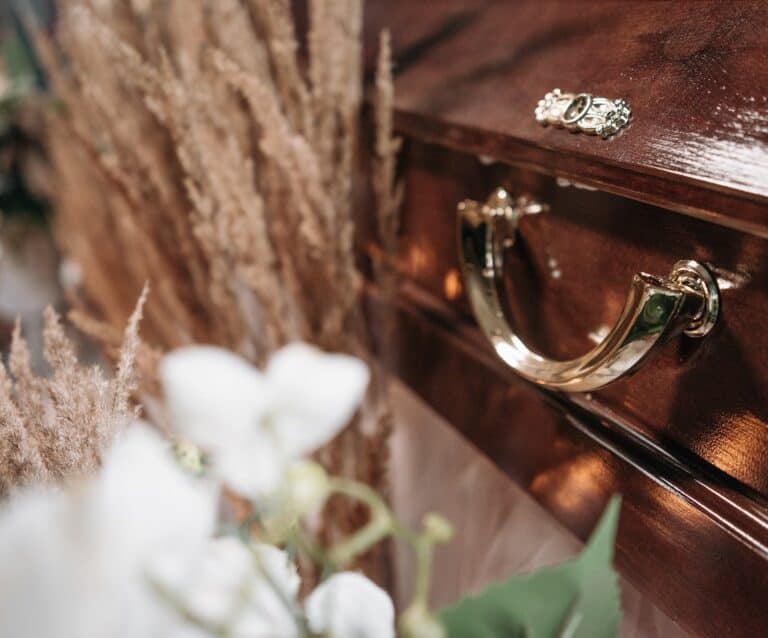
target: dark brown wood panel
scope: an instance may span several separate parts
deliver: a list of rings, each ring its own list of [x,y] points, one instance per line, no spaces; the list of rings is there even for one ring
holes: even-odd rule
[[[390,363],[394,371],[495,463],[580,537],[585,539],[611,494],[623,494],[622,514],[617,541],[617,565],[623,574],[681,626],[695,635],[721,638],[763,636],[768,628],[768,608],[764,605],[768,576],[768,519],[755,509],[750,498],[728,483],[709,478],[682,459],[663,454],[626,424],[600,417],[546,393],[517,378],[492,357],[473,330],[442,304],[431,306],[418,288],[404,287],[398,317],[398,342]]]
[[[768,575],[768,336],[763,328],[768,311],[768,11],[766,2],[561,2],[482,0],[422,2],[371,0],[367,28],[369,43],[382,25],[391,27],[396,51],[396,122],[407,143],[401,160],[406,187],[399,268],[404,279],[399,300],[400,331],[389,365],[463,434],[575,532],[585,536],[611,492],[621,492],[625,500],[618,541],[618,561],[623,573],[682,626],[700,636],[768,636],[768,612],[764,600]],[[722,292],[722,317],[717,329],[702,342],[680,337],[630,377],[592,394],[548,393],[517,378],[494,354],[476,326],[463,293],[455,236],[455,203],[465,198],[483,199],[498,185],[540,198],[551,210],[522,220],[516,245],[507,256],[506,299],[523,338],[548,357],[571,358],[591,348],[617,319],[634,272],[666,274],[679,259],[703,260],[716,271]],[[532,114],[537,101],[554,87],[628,99],[634,113],[629,128],[608,141],[537,125]]]
[[[523,0],[412,2],[408,0],[375,0],[369,3],[369,34],[386,25],[392,30],[397,57],[396,100],[399,128],[410,137],[433,141],[568,177],[617,193],[768,237],[768,37],[768,2],[616,2],[582,3]],[[538,100],[554,87],[628,99],[634,113],[629,128],[609,141],[537,125],[532,114]]]
[[[613,326],[624,304],[633,273],[666,274],[677,260],[690,258],[708,262],[717,269],[722,290],[722,319],[715,332],[702,341],[683,337],[671,343],[633,375],[587,397],[595,410],[615,413],[666,448],[704,460],[763,496],[768,495],[768,335],[761,328],[768,313],[768,240],[669,213],[661,209],[599,192],[557,185],[554,179],[502,165],[486,166],[474,157],[411,141],[404,155],[406,189],[399,266],[405,276],[434,298],[446,303],[471,326],[475,326],[462,291],[455,237],[455,203],[466,197],[483,198],[499,183],[516,192],[528,192],[551,205],[550,211],[521,221],[520,240],[508,256],[506,299],[525,340],[549,357],[576,357],[594,346],[601,332]]]

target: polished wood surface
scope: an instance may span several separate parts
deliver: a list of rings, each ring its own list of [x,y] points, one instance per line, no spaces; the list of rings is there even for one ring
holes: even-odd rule
[[[394,365],[400,376],[457,429],[566,526],[585,539],[611,494],[620,493],[624,499],[617,541],[617,565],[622,574],[680,626],[693,635],[723,638],[764,636],[768,625],[766,553],[749,539],[764,543],[767,537],[764,516],[754,511],[754,504],[731,486],[706,478],[685,461],[660,451],[625,425],[599,416],[534,388],[504,368],[492,356],[474,330],[427,306],[418,296],[405,293],[400,301],[398,362]]]
[[[566,185],[541,174],[410,140],[401,158],[406,186],[400,252],[396,264],[402,273],[400,330],[389,366],[494,462],[579,535],[585,536],[611,492],[619,492],[626,498],[617,548],[621,572],[672,618],[696,636],[756,636],[768,631],[768,610],[763,603],[768,577],[768,357],[768,337],[759,328],[768,309],[768,242],[757,236],[741,233],[602,192]],[[714,333],[700,343],[683,337],[669,344],[634,375],[592,394],[555,394],[533,387],[518,378],[497,358],[475,324],[464,295],[456,249],[455,204],[466,196],[481,199],[498,183],[515,192],[527,192],[550,204],[550,211],[521,221],[519,243],[507,254],[507,307],[523,327],[522,336],[549,357],[570,357],[584,352],[619,315],[632,274],[642,270],[663,275],[678,258],[698,258],[716,269],[722,290],[723,316]]]
[[[481,0],[414,2],[407,0],[374,0],[369,3],[368,31],[390,27],[396,52],[398,125],[410,137],[441,143],[578,180],[613,192],[768,237],[768,37],[768,2],[579,2]],[[629,127],[610,141],[537,125],[532,114],[538,100],[554,88],[629,100],[633,115]]]
[[[396,122],[407,143],[401,161],[406,190],[398,267],[404,277],[398,300],[400,330],[390,367],[484,453],[568,527],[584,538],[611,492],[625,496],[618,539],[618,563],[622,573],[685,629],[699,636],[768,636],[768,335],[763,328],[768,311],[768,17],[768,2],[582,3],[487,0],[440,0],[428,3],[371,0],[367,28],[370,38],[382,25],[391,28],[396,52]],[[633,273],[667,274],[677,259],[697,259],[715,269],[722,292],[722,317],[714,332],[704,340],[676,339],[632,376],[592,394],[548,393],[521,380],[496,357],[474,322],[463,292],[456,245],[456,202],[468,198],[483,200],[499,184],[514,194],[527,193],[550,205],[549,212],[522,220],[517,244],[505,258],[507,310],[521,327],[521,337],[546,356],[569,359],[591,349],[618,317]],[[629,128],[608,141],[538,125],[532,114],[538,100],[554,87],[628,99],[634,113]]]
[[[585,353],[615,323],[624,304],[632,275],[641,271],[664,276],[679,259],[696,259],[711,264],[719,275],[722,292],[722,318],[714,332],[702,340],[682,338],[667,345],[633,375],[589,395],[595,410],[614,412],[660,444],[693,455],[763,495],[768,497],[768,338],[760,329],[768,315],[768,241],[597,191],[558,186],[554,179],[500,164],[487,166],[476,158],[412,141],[404,154],[406,189],[399,265],[406,277],[434,298],[442,300],[468,323],[474,324],[462,287],[456,247],[455,204],[466,197],[482,199],[499,183],[514,192],[526,192],[551,205],[548,212],[522,219],[517,245],[506,255],[506,301],[524,340],[547,356],[565,359]]]
[[[438,548],[432,568],[431,608],[439,609],[510,575],[523,573],[572,558],[583,546],[574,534],[557,521],[526,489],[512,482],[486,457],[480,454],[461,434],[399,382],[391,387],[394,411],[394,428],[390,444],[391,503],[400,520],[418,529],[426,512],[438,511],[452,523],[455,532],[450,542]],[[685,638],[687,634],[625,579],[620,579],[622,617],[619,635],[623,638]],[[395,598],[398,609],[405,609],[415,595],[416,569],[411,548],[396,543],[393,548],[396,574]]]

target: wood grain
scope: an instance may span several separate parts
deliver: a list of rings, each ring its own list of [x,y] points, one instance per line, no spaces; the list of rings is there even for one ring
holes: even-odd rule
[[[525,0],[415,3],[404,0],[372,1],[369,32],[385,25],[392,30],[397,58],[397,122],[409,137],[440,143],[571,178],[613,192],[768,237],[768,49],[768,4],[761,2],[623,2],[593,3],[543,2]],[[538,100],[554,88],[627,99],[634,113],[628,129],[609,141],[537,125],[532,114]]]
[[[756,526],[748,499],[707,479],[679,459],[663,454],[636,437],[629,426],[560,404],[557,399],[525,383],[493,361],[470,332],[441,326],[424,304],[404,296],[399,309],[398,374],[460,432],[567,527],[585,539],[611,494],[622,493],[623,503],[617,541],[617,565],[624,576],[684,629],[697,636],[750,638],[764,635],[768,626],[768,608],[764,605],[768,576],[765,553],[746,541],[741,532],[757,534],[764,542],[767,536],[765,518]]]
[[[443,419],[398,382],[392,388],[395,418],[390,469],[392,483],[391,500],[399,519],[413,528],[419,528],[426,512],[438,511],[453,523],[455,534],[449,543],[438,548],[434,561],[430,604],[435,610],[454,603],[465,595],[478,593],[492,583],[506,580],[512,574],[521,574],[571,558],[581,549],[582,543],[533,498],[527,490],[512,482],[491,462],[482,455]],[[620,632],[621,638],[682,638],[688,635],[624,579],[620,579],[622,618]],[[416,580],[416,567],[411,548],[396,543],[394,547],[397,574],[396,605],[403,610],[412,601]]]
[[[486,0],[418,2],[372,0],[366,29],[369,39],[384,25],[392,30],[396,54],[396,122],[407,143],[401,163],[406,189],[400,254],[395,261],[404,278],[399,297],[400,336],[385,348],[391,368],[507,474],[575,533],[584,538],[610,494],[619,491],[625,500],[618,540],[618,564],[624,575],[694,636],[768,636],[768,609],[763,602],[768,580],[768,336],[763,328],[768,309],[768,6],[765,2],[549,2]],[[455,203],[465,198],[483,199],[499,184],[514,193],[530,193],[550,205],[551,211],[522,221],[516,247],[506,256],[506,300],[525,341],[549,357],[570,358],[589,350],[619,316],[632,275],[641,271],[664,275],[678,259],[698,259],[715,268],[722,291],[722,318],[715,331],[702,342],[680,337],[631,377],[589,395],[547,393],[522,381],[498,360],[476,326],[463,293],[455,242]],[[634,113],[629,128],[608,141],[538,125],[532,115],[538,99],[554,88],[628,99]],[[369,258],[379,254],[368,242]]]
[[[400,253],[396,263],[402,274],[400,335],[386,346],[392,369],[492,460],[572,530],[584,538],[610,492],[621,492],[626,502],[619,538],[619,566],[625,576],[672,618],[697,636],[753,636],[768,628],[761,601],[768,578],[768,338],[758,329],[768,309],[768,242],[757,236],[741,233],[602,192],[563,185],[541,174],[410,140],[402,156],[406,187]],[[713,334],[701,343],[682,338],[671,343],[634,375],[591,395],[546,393],[521,381],[497,358],[475,324],[463,294],[455,242],[455,203],[465,197],[483,198],[499,183],[516,192],[527,192],[550,204],[549,212],[522,220],[518,245],[507,255],[507,308],[523,327],[522,336],[543,353],[555,357],[573,357],[592,347],[602,328],[613,324],[621,310],[633,272],[664,273],[680,258],[707,260],[718,271],[723,293],[723,319]]]
[[[614,324],[624,304],[632,275],[642,271],[664,276],[679,259],[697,259],[711,264],[721,275],[723,317],[714,333],[702,341],[683,338],[670,344],[632,376],[590,395],[596,409],[614,411],[661,444],[693,455],[764,496],[768,496],[768,339],[759,328],[768,313],[768,241],[673,214],[658,208],[595,191],[559,186],[552,178],[502,165],[486,166],[475,158],[411,141],[404,157],[406,187],[399,266],[406,277],[428,294],[452,307],[469,325],[474,323],[462,290],[455,239],[455,203],[466,197],[482,199],[499,183],[516,192],[527,192],[552,206],[549,212],[521,221],[519,243],[508,255],[506,300],[523,339],[545,355],[557,358],[575,357],[592,348],[599,336]]]

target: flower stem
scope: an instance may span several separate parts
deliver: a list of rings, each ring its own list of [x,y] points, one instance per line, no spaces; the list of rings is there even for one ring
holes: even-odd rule
[[[330,562],[337,567],[342,567],[348,564],[382,540],[395,532],[396,526],[390,509],[377,492],[365,484],[350,480],[337,478],[331,480],[330,487],[333,492],[351,497],[364,503],[369,507],[370,519],[362,528],[330,549],[328,555]]]
[[[417,562],[416,583],[415,593],[413,602],[427,605],[431,581],[431,575],[434,550],[434,543],[428,538],[421,536],[416,542],[413,547],[416,557]]]
[[[444,628],[429,609],[429,597],[433,559],[436,544],[448,541],[453,532],[450,524],[437,514],[431,513],[425,515],[422,529],[416,532],[401,524],[396,518],[382,497],[368,485],[348,479],[332,478],[329,484],[329,491],[355,499],[367,505],[370,516],[369,521],[353,534],[330,548],[325,555],[328,559],[324,566],[342,567],[348,564],[382,540],[389,536],[395,537],[411,546],[416,556],[417,567],[415,595],[402,617],[401,628],[404,638],[445,637]]]

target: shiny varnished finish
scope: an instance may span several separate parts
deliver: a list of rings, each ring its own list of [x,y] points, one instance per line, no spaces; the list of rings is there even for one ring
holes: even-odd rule
[[[573,358],[592,348],[616,322],[625,303],[628,286],[637,271],[664,272],[684,254],[714,267],[722,290],[722,321],[705,340],[681,339],[669,344],[632,376],[592,394],[593,403],[618,414],[664,445],[674,446],[726,472],[764,496],[768,496],[768,340],[760,329],[768,312],[768,241],[600,192],[556,185],[553,179],[498,164],[487,166],[477,158],[411,142],[404,156],[406,193],[399,265],[406,277],[433,298],[442,300],[468,324],[475,324],[463,288],[455,239],[455,202],[467,196],[482,199],[499,183],[513,191],[524,191],[551,205],[547,214],[527,216],[520,222],[517,247],[506,254],[506,310],[522,339],[542,354],[557,359]]]
[[[417,289],[404,290],[399,318],[399,361],[396,367],[401,377],[472,442],[568,527],[585,539],[611,494],[622,493],[624,502],[617,540],[617,563],[621,572],[673,619],[694,635],[722,638],[763,636],[768,625],[768,608],[765,604],[768,521],[765,510],[743,494],[740,487],[722,474],[702,474],[699,467],[661,451],[656,443],[636,434],[632,427],[578,406],[562,404],[558,396],[543,394],[509,372],[483,348],[478,336],[438,305],[432,308]]]
[[[768,20],[768,4],[762,2],[582,3],[487,0],[439,0],[428,4],[403,0],[370,0],[368,33],[386,25],[393,31],[396,59],[396,122],[407,143],[402,162],[406,190],[398,266],[405,277],[399,300],[401,332],[394,348],[388,341],[391,367],[509,475],[573,530],[584,536],[611,492],[625,496],[618,538],[618,562],[623,574],[694,636],[768,636],[768,333],[764,328],[768,314]],[[455,242],[455,203],[468,198],[481,201],[499,184],[515,196],[526,193],[550,206],[547,214],[526,216],[518,225],[515,249],[506,252],[501,297],[517,335],[543,356],[566,361],[594,348],[618,321],[635,272],[665,273],[681,257],[704,263],[717,276],[722,302],[720,321],[707,339],[675,338],[631,376],[588,394],[550,392],[523,381],[498,359],[476,323],[468,303]],[[540,98],[557,86],[579,93],[625,98],[633,110],[629,126],[607,140],[537,124],[532,112]]]
[[[384,24],[392,29],[397,59],[397,105],[399,126],[406,134],[578,179],[606,190],[767,236],[768,160],[768,4],[764,2],[638,2],[584,3],[556,2],[489,0],[414,2],[407,0],[373,0],[370,30]],[[605,96],[626,98],[633,112],[629,127],[610,140],[567,134],[557,128],[536,126],[529,114],[544,94],[558,86]]]
[[[439,609],[458,600],[468,591],[479,591],[490,583],[571,557],[578,551],[580,545],[575,536],[538,503],[525,488],[514,484],[457,432],[450,432],[448,423],[399,383],[395,383],[392,392],[395,408],[395,429],[392,439],[391,471],[396,478],[393,482],[391,500],[399,519],[414,528],[419,527],[426,511],[439,511],[453,524],[455,534],[451,541],[440,549],[433,563],[433,581],[430,597],[431,607]],[[686,638],[687,634],[625,579],[620,579],[622,617],[620,633],[621,638]],[[410,548],[395,544],[396,601],[403,610],[414,596],[416,568]],[[414,491],[413,485],[425,486]]]
[[[768,241],[619,197],[571,185],[528,171],[410,140],[402,157],[406,189],[398,266],[405,277],[401,330],[391,367],[485,453],[577,533],[584,535],[610,491],[622,492],[626,501],[619,537],[620,566],[624,575],[689,631],[701,636],[753,636],[768,626],[768,613],[762,604],[768,572],[768,341],[759,330],[768,311]],[[543,395],[504,368],[477,327],[465,295],[455,237],[455,202],[467,196],[482,199],[497,184],[549,203],[547,214],[525,216],[519,223],[517,245],[506,253],[506,310],[526,342],[552,358],[570,358],[590,349],[620,317],[628,285],[637,271],[662,272],[684,254],[713,266],[722,289],[723,312],[719,326],[702,342],[683,337],[667,346],[633,376],[590,394]]]

